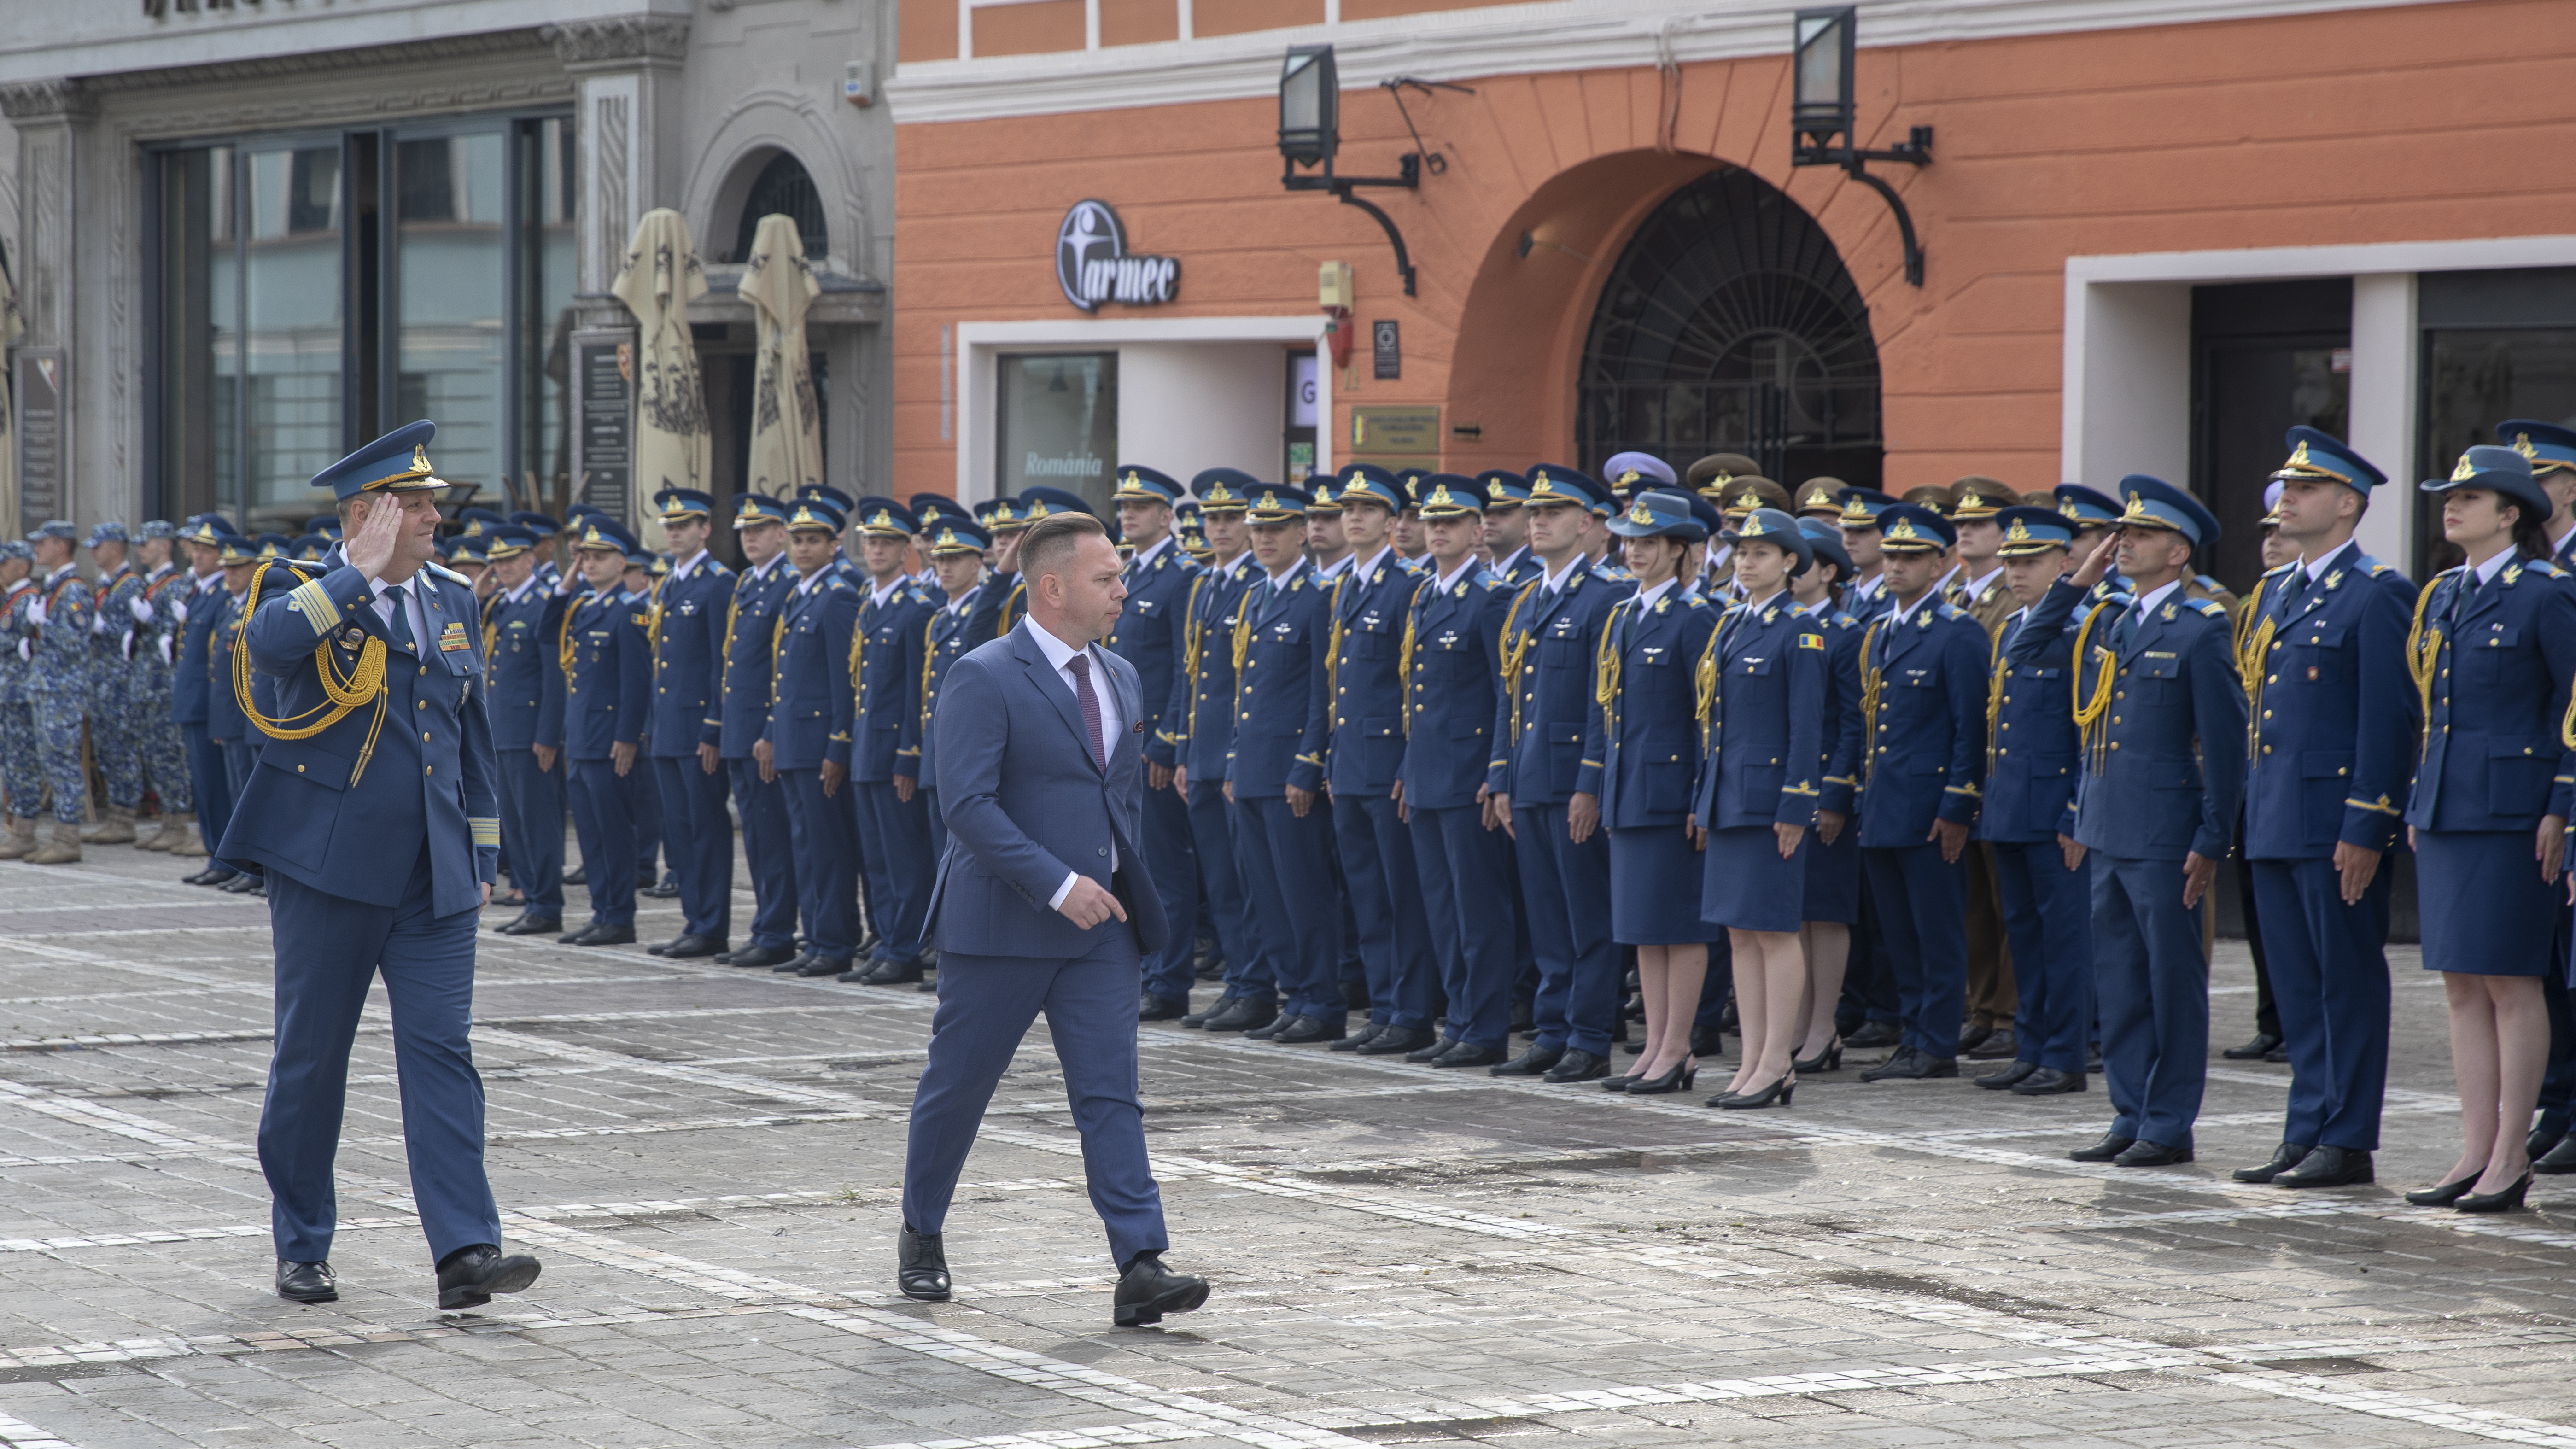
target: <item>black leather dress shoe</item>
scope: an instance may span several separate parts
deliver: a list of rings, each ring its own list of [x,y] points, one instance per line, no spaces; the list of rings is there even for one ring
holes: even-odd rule
[[[806,958],[798,967],[795,974],[802,979],[828,976],[839,977],[850,971],[851,961],[818,955]]]
[[[2002,1026],[1995,1029],[1972,1050],[1962,1043],[1959,1055],[1971,1060],[1982,1061],[2010,1060],[2015,1058],[2019,1047],[2014,1030],[2009,1026]]]
[[[2563,1138],[2543,1156],[2533,1162],[2531,1171],[2545,1175],[2576,1173],[2576,1133]]]
[[[800,973],[801,968],[816,958],[811,950],[805,950],[771,968],[773,974],[795,975]]]
[[[770,947],[752,945],[716,958],[717,964],[746,968],[770,968],[797,960],[799,953],[787,947]]]
[[[1202,1025],[1209,1033],[1240,1033],[1266,1027],[1277,1020],[1280,1012],[1276,1003],[1248,997],[1226,998],[1222,1007],[1207,1018]]]
[[[1543,1075],[1542,1080],[1552,1084],[1567,1084],[1602,1079],[1610,1075],[1608,1058],[1580,1049],[1567,1049],[1555,1065]]]
[[[2026,1061],[2017,1061],[2002,1071],[1988,1074],[1975,1079],[1975,1084],[1980,1088],[1998,1091],[2007,1090],[2030,1077],[2038,1070],[2037,1064]]]
[[[632,924],[620,925],[594,924],[570,938],[569,944],[581,946],[598,946],[631,944],[637,939]]]
[[[227,893],[242,894],[249,894],[260,888],[264,883],[264,877],[244,872],[222,882],[217,888]]]
[[[1279,1045],[1302,1045],[1340,1041],[1347,1036],[1347,1028],[1343,1019],[1303,1016],[1282,1027],[1271,1039]]]
[[[453,1310],[482,1306],[494,1295],[516,1294],[535,1284],[542,1267],[534,1255],[501,1253],[495,1245],[477,1244],[453,1252],[440,1264],[437,1274],[440,1310]]]
[[[1179,1024],[1186,1029],[1204,1029],[1208,1021],[1230,1006],[1234,998],[1221,995],[1206,1006],[1186,1014],[1179,1019]]]
[[[2221,1053],[2223,1057],[2230,1060],[2260,1060],[2269,1052],[2282,1044],[2282,1038],[2275,1034],[2258,1030],[2257,1034],[2249,1041],[2239,1046],[2226,1049]]]
[[[2232,1170],[2230,1174],[2232,1180],[2239,1183],[2260,1184],[2273,1182],[2279,1175],[2298,1165],[2313,1149],[2313,1145],[2283,1142],[2265,1163],[2257,1166]]]
[[[1264,1024],[1247,1028],[1243,1034],[1247,1040],[1270,1041],[1296,1023],[1307,1019],[1302,1014],[1280,1014]]]
[[[1690,1032],[1690,1050],[1695,1057],[1713,1058],[1723,1056],[1725,1051],[1724,1033],[1718,1029],[1700,1027],[1695,1025]]]
[[[675,878],[666,875],[660,882],[648,885],[639,884],[637,892],[638,896],[658,899],[674,899],[680,895],[680,888]]]
[[[216,886],[233,878],[236,872],[219,864],[210,864],[208,867],[182,879],[182,883],[203,886]]]
[[[1167,1314],[1193,1311],[1205,1304],[1210,1288],[1204,1279],[1171,1271],[1162,1264],[1158,1252],[1142,1252],[1128,1265],[1116,1288],[1113,1301],[1114,1324],[1122,1328],[1156,1324]]]
[[[2272,1178],[2273,1185],[2292,1188],[2329,1187],[2373,1183],[2375,1179],[2372,1153],[2365,1151],[2320,1145],[2313,1149],[2294,1167]]]
[[[1846,1049],[1872,1049],[1900,1044],[1901,1034],[1896,1024],[1880,1021],[1866,1021],[1858,1030],[1843,1037]]]
[[[2107,1133],[2094,1145],[2069,1152],[2068,1159],[2079,1162],[2110,1162],[2132,1146],[2136,1139],[2113,1131]]]
[[[1357,1055],[1374,1057],[1381,1056],[1408,1056],[1418,1049],[1438,1044],[1432,1033],[1424,1029],[1387,1026],[1356,1050]]]
[[[2193,1149],[2187,1145],[2177,1146],[2157,1143],[2146,1139],[2138,1139],[2112,1159],[2114,1165],[2124,1167],[2161,1167],[2194,1161]]]
[[[951,1285],[941,1234],[918,1234],[907,1225],[900,1229],[898,1240],[898,1289],[905,1297],[924,1302],[945,1302],[951,1298]]]
[[[1533,1045],[1518,1056],[1491,1067],[1489,1074],[1496,1077],[1543,1076],[1558,1064],[1563,1054],[1562,1049],[1551,1049]]]
[[[1188,1014],[1188,1004],[1186,999],[1175,999],[1147,992],[1141,994],[1139,1006],[1139,1021],[1179,1020]]]
[[[1991,1025],[1963,1024],[1958,1036],[1957,1047],[1960,1054],[1970,1054],[1994,1034],[1995,1028]]]
[[[2535,1126],[2526,1135],[2526,1156],[2536,1161],[2548,1153],[2565,1135],[2561,1130],[2546,1126]]]
[[[525,908],[528,903],[524,893],[516,888],[504,895],[498,894],[487,904],[495,908]]]
[[[869,965],[861,976],[861,983],[873,986],[885,986],[915,984],[922,979],[923,967],[919,957],[905,960],[881,959]]]
[[[1430,1063],[1459,1044],[1457,1037],[1437,1036],[1432,1040],[1405,1053],[1405,1061],[1412,1063]]]
[[[1535,1029],[1534,999],[1515,996],[1510,1004],[1510,1032],[1517,1034],[1530,1032]]]
[[[576,866],[564,872],[561,877],[562,883],[569,885],[587,885],[586,866]]]
[[[1438,1056],[1431,1059],[1430,1065],[1436,1068],[1494,1067],[1506,1061],[1507,1053],[1503,1046],[1476,1046],[1460,1041],[1452,1044]]]
[[[1331,1043],[1327,1050],[1334,1052],[1354,1052],[1378,1038],[1389,1029],[1386,1024],[1373,1021],[1364,1021],[1340,1040]]]
[[[522,936],[559,933],[562,929],[560,915],[540,914],[531,910],[496,928],[498,934],[513,936]]]
[[[685,933],[669,942],[663,944],[654,951],[666,959],[679,960],[717,957],[724,953],[726,942],[720,937]]]
[[[1932,1057],[1915,1048],[1901,1048],[1884,1063],[1861,1073],[1860,1080],[1866,1083],[1884,1080],[1920,1080],[1938,1078],[1955,1078],[1958,1074],[1956,1059],[1949,1057]]]
[[[2008,1089],[2015,1095],[2036,1096],[2074,1093],[2088,1090],[2087,1073],[2042,1067]]]
[[[2272,1064],[2286,1064],[2290,1061],[2286,1043],[2272,1047],[2266,1051],[2261,1058],[2264,1062]]]
[[[295,1262],[279,1259],[276,1270],[276,1293],[283,1299],[305,1303],[324,1303],[337,1301],[336,1277],[328,1261]]]

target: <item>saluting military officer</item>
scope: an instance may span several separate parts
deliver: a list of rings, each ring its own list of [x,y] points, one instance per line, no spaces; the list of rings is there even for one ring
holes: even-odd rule
[[[79,832],[84,843],[117,844],[136,840],[135,818],[143,790],[129,649],[144,582],[128,557],[129,535],[121,522],[110,520],[94,525],[85,540],[99,575],[92,587],[95,604],[91,627],[92,667],[88,700],[91,752],[105,785],[106,801],[97,821]]]
[[[2250,719],[2242,848],[2251,870],[2267,965],[2293,1070],[2282,1143],[2268,1163],[2234,1172],[2235,1179],[2294,1188],[2372,1181],[2386,1075],[2392,990],[2385,953],[2391,877],[2419,709],[2404,650],[2414,588],[2399,571],[2361,551],[2352,536],[2385,474],[2336,438],[2302,425],[2287,434],[2288,459],[2276,472],[2278,536],[2299,548],[2299,558],[2265,573],[2251,601],[2238,664]]]
[[[558,938],[568,945],[632,944],[637,880],[635,798],[643,783],[634,769],[650,714],[650,646],[647,636],[647,602],[623,585],[628,553],[638,546],[622,525],[599,513],[584,516],[572,548],[583,590],[574,592],[570,578],[557,587],[571,595],[560,623],[559,659],[566,681],[565,724],[568,790],[592,910],[589,924]]]
[[[144,582],[131,641],[135,743],[146,776],[163,807],[158,829],[138,842],[138,848],[195,857],[203,851],[196,838],[194,802],[185,749],[172,709],[172,668],[181,621],[176,609],[186,590],[186,576],[172,560],[177,530],[166,520],[151,520],[139,527],[135,545]]]
[[[217,514],[207,513],[190,520],[180,535],[192,574],[181,599],[172,607],[180,622],[172,673],[172,711],[186,749],[192,796],[197,806],[199,842],[210,854],[228,821],[233,797],[222,749],[211,733],[213,688],[212,655],[215,632],[226,611],[227,599],[220,544],[232,530]],[[215,886],[234,878],[234,870],[217,857],[184,883]]]
[[[1121,536],[1129,551],[1121,577],[1127,595],[1106,644],[1137,671],[1147,779],[1141,845],[1170,929],[1164,948],[1143,960],[1139,1012],[1141,1020],[1170,1020],[1188,1015],[1198,926],[1199,857],[1186,802],[1170,787],[1186,723],[1188,686],[1185,667],[1191,591],[1200,570],[1182,551],[1173,530],[1174,506],[1185,493],[1178,481],[1147,466],[1121,464],[1113,494]]]
[[[839,975],[850,970],[857,943],[854,907],[860,861],[853,814],[840,794],[848,786],[856,696],[850,673],[861,594],[838,567],[843,516],[825,498],[809,497],[798,499],[787,517],[789,558],[798,578],[772,626],[770,679],[773,694],[764,761],[780,780],[788,812],[799,904],[809,948],[804,956],[774,966],[772,971],[803,976]]]
[[[935,862],[946,854],[947,833],[937,796],[934,721],[940,687],[955,659],[993,638],[1001,601],[984,579],[984,556],[992,541],[984,527],[960,513],[943,517],[936,529],[925,534],[942,601],[925,626],[920,706],[908,745],[918,749],[916,761],[930,830],[930,858]]]
[[[1972,840],[1965,858],[1969,973],[1961,1051],[1975,1060],[2007,1059],[2014,1056],[2014,1015],[2017,1003],[2012,949],[2004,923],[1992,843],[1981,837]],[[1970,474],[1952,483],[1947,512],[1958,538],[1950,601],[1977,621],[1995,642],[2019,605],[2004,579],[1998,511],[2019,505],[2018,495],[2000,480]]]
[[[566,687],[560,645],[569,598],[536,578],[535,534],[523,525],[506,524],[494,529],[486,547],[498,590],[484,605],[483,640],[487,699],[498,769],[502,839],[509,855],[512,882],[524,902],[521,915],[496,928],[504,935],[559,934],[564,907],[563,838]]]
[[[768,741],[773,694],[772,651],[777,621],[800,576],[788,560],[787,504],[765,494],[742,494],[733,526],[746,561],[726,608],[718,702],[709,714],[719,721],[720,750],[741,824],[743,852],[755,899],[749,939],[742,948],[716,958],[720,965],[772,969],[799,959],[795,944],[799,904],[788,808]]]
[[[654,776],[661,800],[666,854],[677,880],[684,924],[680,935],[650,950],[670,960],[722,955],[729,949],[734,830],[726,805],[729,779],[723,763],[720,697],[726,653],[726,620],[735,590],[735,573],[711,554],[713,499],[697,489],[667,488],[654,495],[674,563],[655,596],[649,619],[653,690],[648,731]]]
[[[55,823],[48,843],[25,858],[36,864],[70,863],[80,860],[79,820],[88,795],[82,763],[82,728],[95,673],[92,628],[96,615],[92,590],[79,576],[73,561],[76,530],[68,521],[54,520],[43,523],[27,537],[34,551],[38,594],[28,616],[34,630],[28,686],[43,772],[52,791]]]
[[[2116,1117],[2101,1141],[2069,1156],[2125,1166],[2162,1166],[2193,1159],[2192,1129],[2205,1087],[2208,1024],[2207,967],[2199,910],[2218,863],[2231,847],[2244,776],[2245,695],[2233,660],[2230,620],[2223,605],[2186,596],[2193,552],[2218,538],[2219,522],[2189,493],[2148,475],[2129,475],[2120,485],[2125,501],[2115,559],[2136,592],[2097,604],[2088,617],[2074,709],[2088,748],[2074,839],[2091,856],[2095,967],[2105,1075]],[[2114,554],[2101,550],[2072,580],[2088,590],[2107,573]],[[2033,615],[2043,629],[2061,622],[2045,608]]]
[[[8,834],[0,843],[0,859],[22,859],[37,848],[33,817],[44,787],[26,684],[33,638],[27,615],[36,597],[32,579],[33,551],[23,540],[0,541],[0,624],[0,786],[6,786]]]
[[[918,797],[918,746],[905,744],[907,729],[918,732],[924,632],[937,605],[913,580],[906,566],[918,523],[909,510],[888,498],[860,499],[855,519],[867,583],[858,616],[850,672],[857,690],[850,778],[858,793],[861,863],[868,881],[867,900],[877,940],[873,961],[856,979],[872,985],[918,983],[926,961],[926,918],[936,861],[931,857],[927,802]]]
[[[1234,644],[1244,598],[1264,572],[1251,549],[1248,519],[1249,491],[1261,487],[1251,475],[1229,468],[1210,468],[1191,480],[1212,555],[1211,565],[1192,581],[1180,668],[1185,708],[1179,722],[1173,786],[1187,804],[1210,915],[1227,966],[1217,1001],[1180,1019],[1183,1026],[1219,1032],[1245,1031],[1267,1026],[1278,1017],[1276,963],[1268,952],[1266,927],[1257,917],[1238,834],[1241,819],[1226,788],[1236,733],[1236,670]]]

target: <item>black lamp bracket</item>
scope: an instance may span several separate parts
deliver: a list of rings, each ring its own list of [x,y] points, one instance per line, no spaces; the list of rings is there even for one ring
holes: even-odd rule
[[[1406,296],[1416,296],[1416,270],[1409,259],[1409,250],[1395,221],[1380,207],[1354,193],[1358,187],[1418,189],[1425,166],[1434,175],[1446,173],[1446,158],[1425,148],[1403,102],[1403,89],[1409,87],[1428,93],[1435,87],[1472,94],[1472,88],[1444,82],[1428,82],[1409,77],[1398,77],[1380,83],[1395,100],[1416,148],[1401,158],[1397,177],[1348,177],[1335,174],[1332,157],[1327,154],[1319,174],[1300,174],[1294,163],[1285,165],[1282,187],[1290,191],[1327,191],[1344,204],[1359,208],[1376,220],[1389,238]]]
[[[1883,178],[1866,170],[1869,161],[1922,166],[1931,164],[1932,126],[1913,126],[1906,142],[1888,149],[1859,149],[1849,145],[1831,146],[1809,139],[1793,147],[1792,166],[1838,166],[1853,179],[1871,187],[1887,201],[1899,226],[1903,249],[1906,281],[1919,289],[1923,284],[1924,255],[1907,207],[1895,189]]]

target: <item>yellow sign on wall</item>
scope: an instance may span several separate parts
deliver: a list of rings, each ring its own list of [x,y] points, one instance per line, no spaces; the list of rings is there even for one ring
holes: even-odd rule
[[[1351,409],[1350,451],[1375,461],[1389,455],[1409,455],[1435,460],[1442,446],[1439,431],[1440,408],[1436,406],[1370,406]]]

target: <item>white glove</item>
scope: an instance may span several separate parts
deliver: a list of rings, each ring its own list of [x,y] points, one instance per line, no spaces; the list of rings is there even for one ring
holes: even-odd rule
[[[129,662],[133,657],[134,652],[133,647],[135,635],[135,630],[127,629],[122,634],[120,641],[120,657]]]
[[[29,622],[38,626],[47,624],[47,612],[45,600],[40,596],[30,602],[28,613]]]
[[[154,617],[154,607],[144,596],[138,595],[130,601],[129,606],[132,616],[138,624],[150,624]]]
[[[25,639],[21,639],[18,644],[18,651],[22,661],[31,661],[32,651],[32,641]]]
[[[173,639],[167,635],[161,635],[158,640],[159,653],[163,663],[168,665],[173,663]]]
[[[174,602],[173,607],[176,622],[182,626],[186,623],[188,616],[188,607],[186,601],[182,599]]]
[[[109,619],[102,613],[94,616],[91,628],[94,635],[105,635],[109,629]]]

